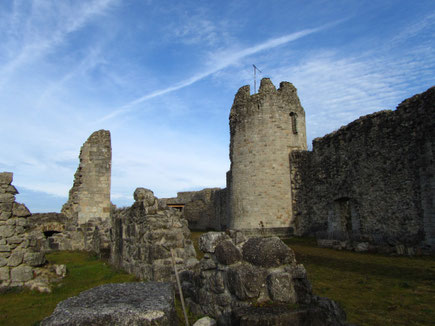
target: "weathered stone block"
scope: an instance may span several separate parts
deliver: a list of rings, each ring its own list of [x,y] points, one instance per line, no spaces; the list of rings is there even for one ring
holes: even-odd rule
[[[295,263],[295,257],[293,251],[278,238],[276,237],[272,237],[270,238],[250,238],[243,246],[243,258],[247,261],[255,265],[265,267],[274,267],[279,266],[285,264]]]
[[[13,173],[11,172],[3,172],[1,173],[0,174],[0,184],[4,184],[9,185],[12,183],[13,179]]]
[[[63,278],[64,277],[65,277],[67,273],[67,269],[65,264],[60,264],[58,265],[54,265],[56,275],[57,275]],[[45,261],[45,256],[44,258],[44,263]]]
[[[11,280],[14,282],[26,282],[32,279],[33,277],[33,271],[31,267],[25,265],[21,265],[19,266],[11,269]]]
[[[8,202],[4,203],[0,202],[0,212],[12,212],[13,203],[12,202]]]
[[[31,215],[31,214],[27,207],[23,204],[18,203],[14,203],[13,206],[13,215],[17,217],[27,217]]]
[[[8,266],[13,267],[15,267],[19,265],[23,262],[24,253],[20,251],[16,251],[12,253],[8,260]]]
[[[3,267],[7,265],[8,260],[6,258],[2,257],[0,257],[0,267]]]
[[[194,323],[193,326],[215,326],[217,325],[215,320],[209,317],[205,317],[201,318]]]
[[[153,191],[150,190],[145,188],[137,188],[134,193],[134,200],[137,201],[141,202],[143,203],[145,207],[152,206],[156,203],[156,198],[154,195]]]
[[[202,252],[207,253],[214,253],[216,247],[221,241],[230,239],[228,235],[223,232],[209,232],[202,234],[199,239],[199,247]]]
[[[208,286],[212,292],[216,293],[217,294],[223,293],[225,290],[225,284],[224,273],[220,271],[216,271],[212,273],[212,274],[208,279],[207,277]]]
[[[10,271],[9,267],[1,267],[0,270],[0,280],[2,281],[6,281],[10,280]]]
[[[24,237],[20,236],[12,236],[7,239],[7,243],[10,244],[19,244],[23,242],[24,241]]]
[[[95,325],[144,326],[158,325],[165,326],[173,326],[177,325],[175,310],[173,289],[171,283],[163,283],[150,282],[146,283],[131,283],[109,284],[103,285],[81,293],[77,297],[72,297],[58,304],[52,315],[41,322],[41,326],[68,325]]]
[[[0,203],[13,203],[15,200],[15,196],[13,194],[5,193],[4,194],[0,194]]]
[[[234,244],[231,240],[224,240],[217,245],[215,249],[215,254],[217,259],[219,263],[226,265],[230,265],[235,263],[241,260],[242,259],[242,255],[240,251]]]
[[[12,213],[10,212],[4,212],[6,211],[0,213],[0,221],[4,221],[8,219],[12,216]]]
[[[297,303],[297,296],[293,286],[292,278],[289,273],[281,272],[275,272],[267,275],[267,285],[270,298],[274,301],[286,303]]]
[[[34,267],[43,265],[46,261],[44,253],[40,252],[28,252],[24,254],[24,263]]]
[[[264,271],[262,271],[257,267],[247,264],[238,265],[231,267],[228,271],[228,277],[229,289],[232,294],[236,295],[239,300],[245,300],[253,298],[257,298],[259,296],[261,287],[265,284],[265,278]]]
[[[0,228],[0,236],[4,238],[8,238],[13,236],[15,232],[15,227],[11,225],[1,225]]]

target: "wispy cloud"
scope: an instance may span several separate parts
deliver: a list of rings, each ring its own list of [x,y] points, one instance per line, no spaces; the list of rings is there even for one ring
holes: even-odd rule
[[[138,98],[124,105],[101,118],[97,123],[99,123],[115,117],[121,114],[127,113],[133,110],[135,106],[145,101],[189,86],[213,74],[238,62],[242,59],[262,51],[268,50],[288,43],[299,39],[314,33],[321,31],[338,23],[336,22],[316,28],[307,29],[280,37],[272,39],[254,46],[243,49],[235,52],[223,51],[209,60],[214,61],[213,67],[192,76],[172,86],[155,91]]]
[[[95,0],[85,4],[76,9],[76,5],[70,8],[62,7],[62,4],[54,7],[58,10],[55,10],[44,2],[34,1],[31,8],[30,17],[19,17],[17,13],[18,9],[14,10],[10,17],[10,21],[12,26],[9,36],[13,38],[19,38],[24,44],[20,49],[10,55],[10,59],[0,67],[0,90],[17,69],[24,65],[37,60],[49,52],[54,48],[63,42],[68,35],[80,29],[94,17],[105,12],[108,8],[119,0]],[[47,26],[45,29],[38,25],[50,19],[54,17],[55,21],[52,26]],[[18,25],[17,20],[28,26],[25,31],[17,31]],[[14,43],[19,43],[20,40],[13,39]],[[71,16],[70,11],[74,12]]]
[[[390,42],[390,46],[396,46],[401,43],[410,39],[417,36],[421,36],[422,32],[426,29],[431,28],[429,27],[435,26],[435,11],[428,14],[417,22],[411,25],[407,26],[407,28],[401,30],[396,36],[392,38]],[[427,35],[433,40],[433,33],[428,33]]]
[[[416,48],[409,52],[407,57],[375,56],[369,52],[354,56],[343,56],[343,53],[332,51],[317,52],[307,56],[299,65],[283,67],[270,71],[272,78],[277,81],[289,80],[295,84],[307,114],[307,131],[309,142],[316,137],[322,136],[356,119],[360,116],[384,109],[392,109],[404,99],[431,86],[435,81],[432,74],[427,73],[435,70],[435,59],[432,54],[434,49],[422,48]],[[426,85],[423,89],[420,85]]]

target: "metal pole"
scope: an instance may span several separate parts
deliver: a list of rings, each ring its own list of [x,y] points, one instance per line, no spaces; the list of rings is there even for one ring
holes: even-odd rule
[[[179,290],[180,298],[182,305],[183,312],[185,319],[185,325],[188,326],[189,326],[189,323],[185,306],[183,294],[179,278],[176,266],[175,259],[173,252],[173,248],[169,251],[171,252],[172,262],[174,268],[177,285]]]
[[[256,67],[257,66],[253,65],[254,69],[254,92],[253,92],[255,95],[256,91]]]

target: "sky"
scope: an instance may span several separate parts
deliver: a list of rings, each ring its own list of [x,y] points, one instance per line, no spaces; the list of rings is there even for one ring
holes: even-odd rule
[[[249,85],[254,93],[253,63],[259,68],[258,79],[268,76],[277,87],[282,80],[294,83],[306,114],[308,143],[362,116],[384,109],[393,109],[402,101],[435,85],[435,1],[365,0],[206,1],[132,0],[0,0],[0,171],[14,172],[14,184],[20,193],[16,198],[34,212],[59,211],[67,199],[79,161],[79,149],[93,131],[103,129],[110,130],[112,141],[112,178],[111,201],[118,206],[132,205],[134,190],[138,187],[150,188],[159,197],[174,197],[178,191],[197,190],[208,187],[225,187],[225,175],[229,167],[229,112],[236,92],[242,85]]]

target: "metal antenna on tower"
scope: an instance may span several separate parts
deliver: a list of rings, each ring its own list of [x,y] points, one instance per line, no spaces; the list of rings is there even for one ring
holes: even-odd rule
[[[256,64],[253,64],[254,72],[254,92],[255,94],[257,90],[256,85],[256,73],[257,69],[261,74],[263,72],[254,65]]]

